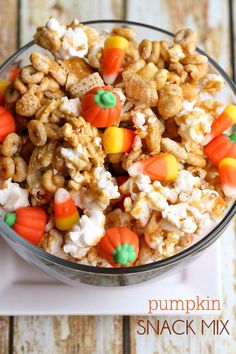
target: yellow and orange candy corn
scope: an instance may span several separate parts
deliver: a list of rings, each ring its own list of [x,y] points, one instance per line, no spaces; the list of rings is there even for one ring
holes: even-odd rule
[[[7,87],[10,83],[9,81],[5,80],[0,80],[0,105],[3,105],[4,103],[4,94]]]
[[[60,230],[69,230],[78,222],[79,218],[79,214],[75,204],[70,194],[67,190],[63,188],[59,188],[56,192],[54,198],[54,209],[55,223],[56,227]]]
[[[219,169],[220,178],[224,194],[228,197],[236,199],[236,159],[228,157],[221,160],[218,167]]]
[[[133,131],[129,129],[116,127],[112,126],[114,127],[108,127],[104,132],[102,141],[103,143],[103,147],[106,153],[120,153],[127,152],[131,149],[134,139],[135,135],[134,131]]]
[[[212,125],[211,129],[211,133],[206,135],[204,139],[204,145],[206,145],[213,139],[221,134],[226,130],[236,123],[236,106],[231,104],[227,106],[223,112],[218,116]]]
[[[115,80],[118,74],[125,56],[125,54],[128,48],[129,43],[128,42],[124,37],[118,36],[112,36],[107,39],[106,40],[104,44],[103,57],[103,78],[106,84],[112,84]]]
[[[169,181],[173,180],[177,177],[178,173],[178,166],[176,158],[172,154],[168,153],[164,153],[147,159],[138,161],[129,167],[128,172],[132,177],[139,174],[144,174],[149,176],[152,181],[158,180],[159,181]]]

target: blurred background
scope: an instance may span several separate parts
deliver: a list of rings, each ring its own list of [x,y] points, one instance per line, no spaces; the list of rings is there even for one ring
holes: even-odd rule
[[[119,354],[123,353],[154,354],[181,354],[185,353],[194,354],[236,354],[236,256],[235,237],[233,237],[222,244],[222,278],[224,297],[224,309],[221,318],[230,321],[231,336],[171,336],[167,335],[159,336],[140,336],[136,333],[138,317],[106,316],[81,317],[75,316],[45,317],[0,317],[0,354],[14,353],[19,354],[74,354],[78,353],[87,354]],[[230,76],[235,79],[236,16],[236,0],[90,0],[0,0],[0,64],[18,48],[31,40],[37,26],[44,24],[50,15],[56,18],[60,21],[65,23],[70,22],[73,18],[77,18],[81,21],[103,19],[115,19],[130,20],[150,24],[174,32],[184,27],[190,27],[198,31],[199,47],[204,50],[217,61]],[[176,320],[177,316],[169,319],[170,322]],[[212,316],[207,320],[220,318]],[[197,318],[199,325],[201,318]]]

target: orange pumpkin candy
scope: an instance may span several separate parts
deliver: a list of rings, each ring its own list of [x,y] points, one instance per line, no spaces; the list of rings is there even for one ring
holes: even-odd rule
[[[13,230],[29,242],[34,245],[38,243],[43,235],[45,229],[47,216],[45,210],[39,207],[23,207],[16,210],[15,213],[7,213],[4,218],[4,220],[9,226],[13,228]]]
[[[100,256],[105,259],[114,267],[129,267],[134,263],[138,256],[139,252],[139,239],[136,234],[126,227],[115,227],[108,229],[98,245],[98,251]]]
[[[15,124],[14,119],[11,113],[7,111],[4,107],[0,106],[0,142],[2,142],[8,134],[14,132],[16,128]]]
[[[87,121],[97,128],[103,128],[111,126],[116,123],[120,115],[121,111],[121,104],[120,99],[118,94],[112,90],[112,88],[108,86],[102,87],[97,87],[90,90],[86,93],[81,102],[81,107],[82,115],[86,121]]]

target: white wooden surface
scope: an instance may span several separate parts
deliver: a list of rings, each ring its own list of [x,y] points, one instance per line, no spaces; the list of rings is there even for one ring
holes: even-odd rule
[[[204,49],[223,66],[227,72],[231,74],[229,0],[226,0],[105,0],[20,0],[20,28],[17,28],[17,8],[18,2],[14,0],[0,0],[0,22],[3,28],[0,29],[0,59],[6,58],[16,48],[16,32],[20,31],[20,44],[22,45],[31,40],[35,27],[42,24],[51,15],[63,20],[67,21],[75,17],[84,20],[111,18],[121,19],[125,15],[124,11],[125,7],[127,19],[148,23],[173,31],[185,26],[191,27],[199,31],[200,47]],[[84,354],[129,353],[129,343],[124,344],[125,352],[122,348],[122,317],[85,317],[61,316],[59,317],[20,317],[14,319],[12,353],[17,354],[69,354],[80,353]],[[176,354],[236,354],[236,264],[235,237],[225,238],[222,248],[222,279],[225,297],[222,318],[231,320],[231,337],[195,336],[140,336],[136,334],[138,318],[131,318],[130,339],[131,354],[161,354],[165,353]],[[0,318],[0,354],[8,354],[9,318]],[[233,0],[234,13],[236,17],[236,0]],[[234,19],[235,28],[236,30],[236,19]],[[124,337],[129,337],[127,332]]]

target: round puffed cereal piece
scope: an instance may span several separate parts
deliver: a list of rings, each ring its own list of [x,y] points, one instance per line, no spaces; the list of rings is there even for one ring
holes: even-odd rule
[[[140,42],[139,47],[139,51],[140,57],[146,61],[147,60],[148,60],[151,55],[152,49],[152,42],[150,40],[144,39]]]
[[[15,133],[11,133],[7,135],[2,144],[1,151],[2,155],[6,156],[7,157],[13,156],[18,150],[20,146],[21,142],[21,138]]]
[[[115,35],[120,36],[125,38],[129,41],[133,41],[135,38],[135,33],[134,29],[130,28],[116,27],[118,28],[113,28],[111,34],[111,35]]]
[[[30,139],[34,145],[38,146],[42,146],[46,144],[47,140],[47,132],[45,127],[44,124],[37,120],[31,120],[28,125],[28,131]]]
[[[160,57],[160,42],[156,41],[152,41],[152,49],[151,54],[148,59],[148,62],[153,62],[151,63],[157,64]]]
[[[2,157],[0,160],[0,177],[4,179],[12,178],[15,172],[15,165],[13,159],[10,157]]]
[[[31,65],[29,65],[22,68],[21,73],[21,78],[24,83],[29,84],[37,84],[41,82],[44,76],[44,74],[42,71],[38,71]]]
[[[13,181],[19,183],[25,181],[27,177],[27,168],[28,170],[27,164],[22,157],[18,156],[16,157],[14,157],[15,171],[13,178]]]
[[[43,186],[46,190],[50,192],[55,193],[58,188],[64,186],[65,180],[63,176],[58,174],[56,174],[54,175],[52,170],[47,170],[43,175],[41,181]]]
[[[15,110],[16,108],[16,113],[20,114],[18,115],[29,117],[34,115],[40,106],[40,101],[38,97],[31,92],[27,92],[27,93],[23,95],[20,99],[17,100]]]
[[[25,94],[28,90],[27,85],[25,85],[22,81],[20,77],[17,77],[14,81],[13,85],[14,85],[15,88],[20,94],[21,95]]]

